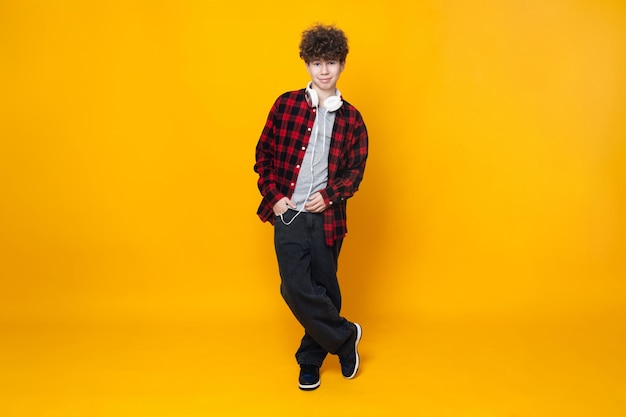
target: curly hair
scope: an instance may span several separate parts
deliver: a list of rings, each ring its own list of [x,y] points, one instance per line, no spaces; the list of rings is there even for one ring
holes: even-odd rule
[[[345,62],[347,55],[349,51],[347,38],[343,31],[335,26],[331,25],[316,24],[302,33],[302,37],[300,45],[300,52],[299,56],[307,63],[311,62],[318,59],[325,60],[337,60],[342,63]]]

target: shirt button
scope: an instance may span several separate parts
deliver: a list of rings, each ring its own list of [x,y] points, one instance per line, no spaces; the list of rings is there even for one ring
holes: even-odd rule
[[[310,132],[311,130],[311,128],[306,129]]]
[[[294,187],[295,183],[292,182],[290,185],[292,186],[290,187]]]
[[[300,169],[300,165],[296,165],[296,168],[299,169]]]
[[[305,149],[306,151],[306,147],[303,146],[301,149],[304,151]]]

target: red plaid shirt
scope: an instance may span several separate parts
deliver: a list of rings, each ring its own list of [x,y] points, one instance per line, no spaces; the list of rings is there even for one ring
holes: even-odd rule
[[[263,198],[257,212],[262,221],[269,221],[273,224],[276,218],[272,207],[284,196],[291,198],[294,191],[299,171],[311,136],[315,118],[315,109],[309,106],[305,98],[305,89],[285,93],[276,100],[270,111],[263,131],[256,147],[256,163],[253,168],[259,175],[258,186]],[[327,245],[332,245],[335,240],[343,238],[347,234],[346,213],[346,200],[356,192],[362,179],[368,154],[368,136],[365,124],[358,110],[345,100],[336,114],[329,151],[327,187],[320,191],[328,208],[323,212],[325,237]]]

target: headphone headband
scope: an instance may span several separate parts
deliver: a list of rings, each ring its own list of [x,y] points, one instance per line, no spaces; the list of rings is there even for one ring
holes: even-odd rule
[[[343,103],[341,99],[341,92],[336,88],[336,94],[327,98],[323,104],[326,109],[331,112],[337,111],[341,107]],[[307,101],[311,107],[318,108],[320,104],[318,96],[316,91],[312,87],[312,82],[309,82],[305,90]]]

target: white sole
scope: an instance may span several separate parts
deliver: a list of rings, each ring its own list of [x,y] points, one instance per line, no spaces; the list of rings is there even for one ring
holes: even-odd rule
[[[321,381],[319,381],[315,384],[311,385],[305,385],[299,384],[299,388],[302,390],[313,390],[317,388],[321,385]]]
[[[361,339],[362,334],[362,330],[360,325],[358,323],[354,323],[355,326],[357,330],[357,334],[355,342],[355,354],[356,358],[355,367],[353,372],[350,376],[344,377],[347,379],[351,379],[355,377],[358,371],[360,363],[360,359],[358,351],[358,345]]]

